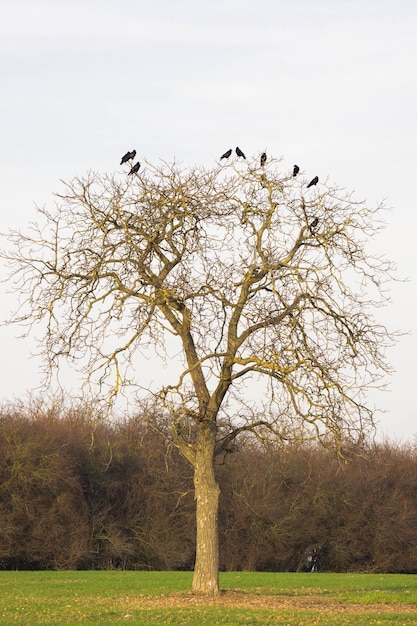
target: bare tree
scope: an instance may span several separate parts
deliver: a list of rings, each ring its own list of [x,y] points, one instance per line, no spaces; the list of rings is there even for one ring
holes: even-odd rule
[[[238,435],[248,429],[262,437],[313,437],[337,443],[348,436],[358,439],[373,427],[373,413],[364,403],[363,391],[380,383],[389,369],[384,350],[392,341],[385,327],[374,322],[373,311],[387,300],[386,288],[393,268],[384,258],[372,255],[365,246],[383,224],[377,220],[381,207],[369,208],[334,186],[323,184],[307,189],[308,179],[281,171],[279,162],[269,157],[267,166],[260,168],[258,159],[207,169],[195,167],[183,170],[178,164],[146,165],[136,177],[91,173],[66,185],[54,210],[39,209],[41,224],[34,224],[28,233],[12,232],[13,252],[4,254],[12,262],[15,287],[22,295],[21,309],[13,321],[35,324],[41,321],[43,349],[47,371],[52,372],[63,359],[78,362],[87,379],[114,395],[128,382],[132,383],[134,357],[150,347],[165,358],[172,336],[179,346],[179,376],[159,389],[149,389],[155,402],[170,417],[173,442],[194,469],[197,530],[193,591],[212,594],[218,592],[218,538],[217,525],[219,490],[214,461],[219,452],[232,450]]]

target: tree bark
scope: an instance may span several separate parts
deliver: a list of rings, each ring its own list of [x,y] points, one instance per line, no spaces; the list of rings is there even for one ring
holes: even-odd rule
[[[192,587],[193,592],[212,595],[219,593],[219,586],[218,567],[219,563],[218,544],[218,509],[220,490],[216,477],[214,464],[215,454],[216,424],[208,422],[201,422],[198,429],[194,470],[194,481],[196,505],[196,557]]]

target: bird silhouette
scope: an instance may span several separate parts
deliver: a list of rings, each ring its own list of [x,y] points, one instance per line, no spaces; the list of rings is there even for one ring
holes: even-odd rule
[[[242,150],[238,147],[236,147],[236,153],[238,157],[243,157],[243,159],[246,159],[246,157]]]
[[[138,172],[141,165],[140,162],[137,162],[131,169],[128,174],[128,175],[132,175],[137,173]]]
[[[307,188],[308,188],[315,185],[319,182],[319,180],[318,176],[315,176],[309,183],[307,186]]]
[[[262,168],[265,164],[267,159],[267,154],[264,152],[263,152],[260,157],[260,164]]]
[[[300,169],[298,165],[294,165],[293,170],[293,177],[297,176],[298,172],[299,174]]]
[[[228,159],[231,155],[232,153],[232,149],[230,149],[226,151],[220,158],[220,160],[224,159]]]
[[[135,158],[136,154],[136,150],[132,150],[134,151],[129,151],[122,157],[120,165],[121,165],[127,162],[127,161],[132,160]]]
[[[312,235],[315,228],[316,228],[319,222],[319,220],[316,216],[309,226],[310,232]]]

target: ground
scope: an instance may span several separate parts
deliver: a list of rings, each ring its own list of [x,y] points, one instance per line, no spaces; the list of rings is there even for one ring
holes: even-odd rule
[[[166,608],[216,605],[237,608],[251,608],[273,610],[283,609],[288,610],[312,610],[345,613],[417,613],[417,604],[392,604],[386,603],[354,604],[334,601],[321,597],[309,597],[283,596],[254,594],[239,590],[227,591],[220,591],[218,596],[211,598],[191,593],[175,593],[158,596],[151,596],[141,599],[141,608]]]

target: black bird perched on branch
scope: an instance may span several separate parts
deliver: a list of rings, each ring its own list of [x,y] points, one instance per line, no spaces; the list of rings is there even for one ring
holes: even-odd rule
[[[310,182],[307,186],[307,188],[312,187],[310,186],[318,185],[316,184],[320,181],[319,180],[318,176],[315,176]]]
[[[132,160],[135,158],[136,154],[136,150],[132,150],[134,151],[129,151],[122,157],[120,165],[121,165],[127,162],[127,161]]]
[[[294,165],[293,170],[293,177],[297,176],[298,172],[299,174],[300,169],[298,165]]]
[[[131,169],[128,175],[132,175],[137,173],[139,170],[141,164],[139,163],[141,162],[137,162]]]
[[[242,150],[238,147],[236,147],[236,153],[238,157],[243,157],[243,159],[246,159],[246,157]]]
[[[220,160],[224,159],[228,159],[231,155],[232,153],[232,149],[230,149],[226,151],[220,158]]]
[[[265,164],[267,159],[267,154],[264,152],[263,152],[260,157],[260,164],[262,168]]]
[[[309,226],[309,228],[312,235],[315,228],[316,228],[319,222],[319,221],[318,217],[315,217],[314,219]]]

